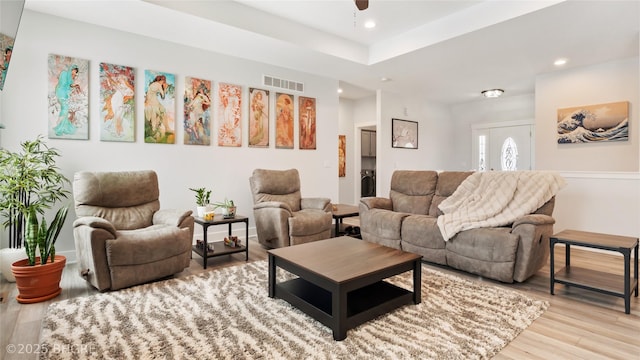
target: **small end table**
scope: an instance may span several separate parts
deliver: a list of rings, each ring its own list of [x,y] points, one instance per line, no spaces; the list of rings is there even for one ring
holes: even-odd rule
[[[625,302],[625,313],[630,315],[630,300],[631,294],[635,289],[635,297],[638,297],[638,261],[639,239],[637,238],[571,230],[565,230],[550,237],[550,293],[554,296],[554,283],[560,283],[623,298]],[[570,266],[570,251],[571,245],[620,252],[624,258],[624,276],[617,275],[585,268]],[[565,267],[556,273],[554,269],[554,249],[556,244],[565,244]],[[631,252],[634,251],[634,277],[632,283],[630,274]]]
[[[246,252],[245,261],[248,261],[249,249],[249,218],[244,216],[238,215],[232,218],[223,218],[223,215],[216,214],[212,220],[205,220],[200,217],[195,217],[195,223],[200,224],[203,228],[203,249],[201,249],[195,245],[192,246],[192,251],[199,255],[203,258],[203,268],[207,269],[207,262],[208,258],[241,252]],[[244,222],[246,231],[245,240],[244,245],[233,247],[225,245],[223,241],[219,241],[213,242],[214,247],[213,251],[208,250],[208,227],[219,225],[228,224],[228,233],[230,237],[232,234],[232,223]]]
[[[359,209],[357,206],[342,204],[333,204],[332,216],[335,222],[335,232],[334,236],[336,237],[340,236],[340,226],[342,223],[344,218],[348,217],[352,217],[359,216]]]

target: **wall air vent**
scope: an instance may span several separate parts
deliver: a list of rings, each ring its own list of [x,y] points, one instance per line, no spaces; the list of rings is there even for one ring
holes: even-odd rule
[[[263,85],[287,90],[300,92],[304,92],[304,83],[294,81],[285,79],[278,78],[270,75],[263,75]]]

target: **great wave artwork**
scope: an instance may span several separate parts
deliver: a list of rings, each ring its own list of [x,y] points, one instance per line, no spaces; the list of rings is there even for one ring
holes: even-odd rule
[[[626,102],[619,102],[559,109],[558,108],[557,143],[582,143],[606,141],[628,141],[628,124],[629,118],[628,114],[629,104]]]

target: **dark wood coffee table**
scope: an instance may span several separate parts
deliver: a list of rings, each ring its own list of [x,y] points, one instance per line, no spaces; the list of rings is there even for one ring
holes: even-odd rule
[[[283,299],[325,325],[332,328],[334,340],[344,340],[348,329],[353,328],[367,321],[404,305],[412,303],[417,304],[421,303],[421,256],[345,236],[303,244],[268,251],[269,267],[269,297]],[[413,292],[393,285],[382,280],[390,277],[413,269]],[[277,266],[299,277],[276,284],[276,270]]]

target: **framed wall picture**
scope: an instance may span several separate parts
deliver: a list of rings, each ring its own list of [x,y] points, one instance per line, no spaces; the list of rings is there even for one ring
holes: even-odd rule
[[[418,149],[418,122],[392,118],[392,147],[397,148]]]
[[[175,108],[175,75],[157,71],[145,70],[145,88],[144,117],[145,121],[144,128],[144,139],[145,143],[150,143],[175,144],[175,121],[176,117]]]
[[[126,66],[105,63],[101,63],[99,71],[100,77],[100,141],[135,142],[135,75],[134,68]]]
[[[590,105],[568,108],[558,109],[557,114],[557,142],[561,144],[568,143],[589,143],[607,141],[628,141],[629,137],[629,101]]]
[[[299,145],[300,149],[316,149],[316,99],[314,98],[300,96],[298,97],[299,103],[298,109],[299,115]]]
[[[249,147],[269,147],[269,91],[255,88],[249,88]]]
[[[338,135],[338,176],[341,177],[345,177],[346,175],[346,135]]]
[[[242,125],[241,121],[242,115],[242,86],[225,83],[218,83],[218,90],[217,112],[218,132],[218,146],[235,147],[240,147],[242,144]]]
[[[276,148],[283,149],[294,149],[294,110],[293,95],[282,93],[276,93]]]
[[[88,98],[89,70],[89,60],[51,54],[48,58],[48,82],[49,86],[48,101],[48,137],[62,139],[80,139],[85,140],[89,138],[89,102]]]
[[[193,77],[185,77],[185,84],[184,107],[184,144],[193,145],[210,145],[211,121],[210,109],[211,105],[211,81],[200,79]]]

